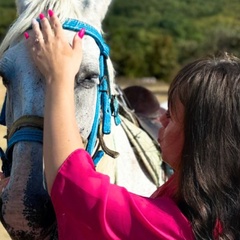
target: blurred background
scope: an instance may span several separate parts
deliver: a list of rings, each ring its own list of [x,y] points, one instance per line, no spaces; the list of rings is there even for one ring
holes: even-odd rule
[[[103,23],[103,27],[105,34],[105,38],[111,49],[111,56],[117,73],[117,77],[132,79],[142,78],[159,81],[170,82],[173,76],[180,67],[188,62],[201,56],[216,54],[219,52],[226,51],[239,55],[240,51],[240,26],[239,22],[240,18],[240,0],[213,0],[209,1],[205,0],[150,0],[146,1],[132,0],[113,0],[112,4],[106,17]],[[3,38],[9,26],[16,17],[14,0],[0,0],[0,40]]]

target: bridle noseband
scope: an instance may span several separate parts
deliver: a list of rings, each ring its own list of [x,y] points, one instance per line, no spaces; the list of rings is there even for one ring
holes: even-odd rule
[[[111,134],[111,118],[113,115],[116,125],[120,124],[121,120],[118,114],[118,103],[116,97],[111,92],[109,84],[109,77],[106,60],[109,56],[110,51],[102,36],[93,26],[75,19],[67,19],[63,24],[64,29],[77,32],[84,27],[85,31],[85,34],[93,38],[98,46],[100,50],[99,64],[100,68],[99,81],[95,114],[93,126],[89,137],[86,149],[92,156],[98,136],[99,127],[101,122],[102,134]],[[12,150],[15,144],[22,141],[27,141],[43,143],[43,118],[38,116],[28,115],[20,118],[13,123],[10,129],[7,130],[7,148],[5,153],[1,148],[0,153],[3,163],[3,171],[5,175],[10,175],[12,156]],[[0,119],[0,124],[6,125],[5,120],[6,110],[5,112],[6,104],[6,97],[2,109]],[[104,154],[102,150],[94,154],[95,158],[93,159],[96,165]],[[103,150],[105,148],[107,153],[113,157],[116,157],[118,153],[110,150],[103,144]]]

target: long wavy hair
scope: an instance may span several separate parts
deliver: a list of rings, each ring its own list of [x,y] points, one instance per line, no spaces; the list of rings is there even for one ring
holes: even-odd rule
[[[173,111],[177,111],[175,102],[178,98],[185,107],[184,125],[185,140],[178,178],[179,187],[176,196],[180,208],[192,225],[193,231],[196,239],[240,239],[240,59],[225,53],[218,57],[212,57],[201,59],[189,64],[180,71],[171,84],[169,91],[169,108]]]

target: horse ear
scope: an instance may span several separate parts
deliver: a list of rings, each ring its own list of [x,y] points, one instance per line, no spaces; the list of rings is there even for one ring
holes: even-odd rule
[[[91,24],[97,28],[97,29],[101,29],[101,24],[109,8],[109,6],[113,0],[77,0],[79,4],[81,15],[79,16],[82,16],[91,22]],[[76,0],[71,0],[72,2],[76,1]],[[75,3],[76,6],[76,2]]]
[[[102,6],[104,7],[101,7],[105,9],[101,9],[100,14],[101,12],[101,20],[100,18],[101,22],[105,17],[105,15],[106,15],[110,5],[112,1],[113,0],[105,0],[105,5],[103,4]]]
[[[17,6],[17,12],[19,16],[27,7],[31,1],[32,0],[15,0],[16,8]]]

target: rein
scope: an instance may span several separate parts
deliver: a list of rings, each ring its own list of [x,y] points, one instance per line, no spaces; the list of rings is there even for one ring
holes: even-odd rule
[[[105,152],[113,157],[117,157],[117,153],[107,148],[107,147],[102,140],[102,134],[111,134],[111,118],[113,115],[116,125],[119,125],[121,121],[118,112],[118,103],[116,97],[111,94],[108,70],[106,61],[109,56],[110,51],[102,36],[93,26],[75,19],[67,19],[63,24],[63,29],[77,32],[84,27],[85,31],[85,34],[93,38],[98,46],[100,50],[99,64],[100,70],[99,78],[100,82],[97,88],[97,98],[94,121],[87,145],[86,149],[90,155],[94,155],[94,163],[97,164]],[[21,117],[13,123],[10,129],[7,130],[7,145],[6,154],[0,147],[0,155],[3,162],[2,170],[6,176],[10,175],[12,156],[12,150],[15,144],[22,141],[27,141],[43,143],[43,118],[38,116],[28,115]],[[6,96],[5,98],[0,117],[0,124],[6,126]],[[96,153],[94,151],[98,136],[100,139],[100,143],[103,150],[101,150]]]

